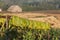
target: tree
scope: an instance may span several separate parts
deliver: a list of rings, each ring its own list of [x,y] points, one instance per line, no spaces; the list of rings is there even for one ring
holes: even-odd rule
[[[4,4],[1,0],[0,1],[0,8],[2,8]]]

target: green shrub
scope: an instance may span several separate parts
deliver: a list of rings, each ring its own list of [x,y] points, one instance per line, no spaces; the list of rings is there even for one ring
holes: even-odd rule
[[[3,28],[1,29],[0,30],[0,40],[60,40],[60,29],[51,28],[49,23],[45,22],[41,22],[37,21],[29,20],[15,16],[11,16],[11,18],[9,20],[9,26],[8,27],[10,28],[6,29],[4,26],[0,28]],[[36,28],[35,29],[35,27],[36,27]]]

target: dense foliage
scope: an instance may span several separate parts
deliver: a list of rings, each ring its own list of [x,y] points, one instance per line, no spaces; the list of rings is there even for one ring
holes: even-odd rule
[[[42,22],[30,20],[22,18],[15,16],[11,16],[9,20],[9,25],[7,30],[5,26],[1,26],[0,31],[0,40],[59,40],[60,38],[60,29],[57,29],[51,28],[50,24],[47,22]],[[6,25],[4,22],[5,18],[2,18],[2,20],[0,19],[1,22],[0,23],[2,23]],[[3,23],[2,21],[3,19]],[[1,29],[2,27],[2,31]]]
[[[49,10],[60,9],[60,0],[0,0],[0,8],[1,8],[6,11],[7,11],[8,8],[12,5],[20,5],[18,6],[22,7],[23,11],[36,11],[40,10],[38,11],[43,10]],[[29,8],[29,9],[28,10],[28,8]]]

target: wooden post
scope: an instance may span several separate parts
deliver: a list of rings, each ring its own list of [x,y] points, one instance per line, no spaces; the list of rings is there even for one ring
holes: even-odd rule
[[[6,16],[6,29],[10,28],[9,27],[8,22],[8,16]]]
[[[6,16],[6,29],[10,28],[9,27],[9,20],[11,16],[7,15]]]

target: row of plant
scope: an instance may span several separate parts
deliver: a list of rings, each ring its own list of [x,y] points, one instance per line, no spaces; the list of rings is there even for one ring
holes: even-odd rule
[[[51,28],[51,25],[47,22],[42,22],[30,20],[22,18],[15,16],[11,16],[8,21],[10,21],[8,23],[9,25],[7,27],[9,28],[6,28],[6,22],[6,18],[0,18],[0,40],[59,40],[60,38],[60,29]],[[2,25],[3,25],[3,26],[2,27]]]

